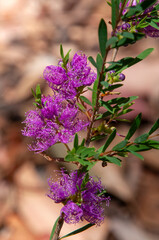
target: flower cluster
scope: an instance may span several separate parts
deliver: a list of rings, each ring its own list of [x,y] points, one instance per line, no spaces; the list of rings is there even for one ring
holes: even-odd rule
[[[80,120],[80,112],[78,107],[76,104],[76,95],[83,90],[84,87],[90,85],[95,81],[96,75],[87,64],[87,57],[83,54],[78,54],[76,53],[70,63],[67,63],[65,68],[62,67],[62,60],[60,61],[58,66],[47,66],[44,71],[44,77],[45,79],[53,90],[53,96],[40,96],[40,103],[37,104],[37,109],[26,112],[26,118],[24,122],[26,125],[22,133],[25,136],[31,137],[33,141],[31,145],[29,145],[29,150],[32,150],[36,152],[43,152],[56,143],[60,142],[65,144],[73,140],[75,133],[81,131],[89,125],[89,122]]]
[[[44,78],[52,89],[58,91],[58,93],[66,99],[73,99],[85,86],[89,86],[95,81],[96,77],[96,73],[93,72],[87,62],[87,58],[86,55],[76,53],[73,58],[71,62],[66,64],[65,68],[64,69],[63,64],[60,60],[58,66],[53,66],[51,65],[46,67],[43,74]]]
[[[90,223],[99,225],[103,222],[104,218],[104,209],[101,202],[106,201],[106,205],[109,206],[110,197],[106,197],[103,193],[103,188],[100,180],[96,181],[90,176],[85,173],[81,173],[76,170],[69,174],[65,173],[63,169],[61,171],[61,175],[57,182],[53,182],[52,179],[48,179],[49,190],[48,197],[55,201],[55,203],[60,203],[60,202],[64,204],[64,206],[61,210],[61,214],[64,214],[64,219],[66,223],[77,223],[85,219]]]
[[[54,96],[47,96],[49,97],[42,96],[41,101],[41,108],[38,108],[35,110],[28,111],[26,114],[26,118],[24,122],[26,125],[22,133],[23,135],[34,138],[31,145],[29,145],[29,149],[38,152],[42,152],[48,149],[49,147],[58,142],[67,143],[71,141],[75,134],[77,132],[83,129],[88,126],[88,122],[83,121],[78,118],[79,110],[74,101],[67,103],[61,96],[54,94]]]
[[[140,28],[140,25],[138,25],[141,20],[145,18],[146,15],[150,18],[154,9],[154,8],[159,2],[158,0],[157,2],[150,7],[145,10],[140,16],[136,16],[133,18],[128,19],[128,22],[123,23],[120,27],[119,25],[117,31],[116,35],[118,32],[127,31],[134,33],[141,32],[145,34],[146,36],[153,37],[159,37],[159,30],[156,28],[150,25],[147,26],[143,28]],[[127,11],[129,6],[135,6],[139,3],[146,1],[146,0],[135,0],[131,1],[128,1],[126,4],[126,6],[122,13],[124,15]],[[159,23],[156,23],[156,27],[158,26],[159,28]],[[120,6],[121,8],[121,4],[120,2]]]

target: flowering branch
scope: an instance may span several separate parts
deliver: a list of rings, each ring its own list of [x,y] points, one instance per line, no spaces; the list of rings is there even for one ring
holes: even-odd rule
[[[154,149],[159,149],[159,142],[151,138],[159,136],[159,134],[152,135],[159,127],[159,118],[148,132],[137,137],[134,141],[129,141],[139,127],[141,122],[141,113],[135,118],[126,136],[119,135],[114,125],[118,121],[127,121],[120,117],[132,111],[132,106],[137,96],[123,97],[114,96],[120,94],[120,91],[113,91],[122,86],[126,76],[122,72],[126,69],[136,64],[144,59],[152,52],[152,48],[147,49],[134,58],[129,56],[116,61],[115,60],[119,47],[132,44],[146,36],[155,37],[159,37],[158,4],[158,0],[135,0],[131,1],[123,0],[122,1],[112,0],[109,4],[112,9],[112,16],[111,20],[112,30],[111,37],[107,38],[107,25],[102,18],[98,29],[99,45],[100,53],[97,54],[96,62],[91,56],[89,60],[97,70],[97,74],[88,64],[86,55],[81,53],[75,53],[71,62],[69,58],[70,49],[65,55],[61,44],[60,49],[61,58],[57,66],[50,65],[45,68],[43,75],[48,85],[53,91],[53,96],[45,96],[41,94],[40,86],[36,86],[36,91],[32,90],[35,100],[34,104],[37,109],[26,112],[25,127],[22,131],[22,135],[33,138],[29,149],[41,155],[49,161],[64,162],[69,162],[77,165],[77,169],[68,174],[63,168],[59,172],[58,180],[55,182],[50,178],[48,179],[49,191],[48,196],[56,203],[62,203],[63,206],[60,212],[60,216],[54,225],[50,240],[59,240],[59,235],[64,222],[69,223],[77,223],[85,219],[89,224],[82,228],[75,231],[76,233],[85,230],[94,225],[100,225],[104,219],[104,209],[102,205],[104,200],[107,207],[109,204],[110,197],[106,197],[106,191],[103,187],[100,180],[95,181],[93,177],[89,175],[89,171],[99,160],[104,168],[109,162],[121,166],[121,161],[120,157],[127,157],[129,152],[142,160],[144,158],[138,152]],[[48,148],[57,143],[63,143],[67,150],[67,155],[63,158],[53,158],[47,154]],[[103,138],[107,139],[104,144],[98,149],[94,147],[90,147],[90,142]],[[125,138],[110,150],[107,149],[117,135]],[[92,101],[81,95],[94,83],[93,89],[89,88],[92,92]],[[87,128],[86,137],[80,142],[77,133]],[[112,61],[106,64],[108,53],[113,49]],[[73,140],[73,148],[71,149],[67,144]],[[100,108],[105,109],[104,113],[100,113]],[[88,111],[86,104],[90,106]],[[109,100],[105,97],[110,96]]]

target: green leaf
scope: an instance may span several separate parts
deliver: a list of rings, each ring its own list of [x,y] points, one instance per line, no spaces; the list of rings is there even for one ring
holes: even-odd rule
[[[37,84],[36,89],[36,98],[37,98],[41,99],[41,91],[40,86],[41,85]]]
[[[159,128],[159,118],[155,123],[150,130],[148,134],[150,135],[154,132]]]
[[[76,151],[78,148],[78,134],[76,132],[74,140],[74,147]]]
[[[139,127],[140,126],[142,114],[140,113],[135,119],[132,124],[125,138],[125,140],[129,140],[133,135]]]
[[[95,61],[92,56],[89,56],[88,59],[92,64],[96,69],[97,67],[97,65]]]
[[[119,151],[123,149],[127,144],[128,143],[127,140],[124,140],[122,141],[116,145],[114,146],[112,150],[115,151]]]
[[[107,162],[113,163],[119,166],[121,166],[121,160],[119,158],[112,156],[103,156],[104,158],[104,160],[109,161]]]
[[[87,172],[82,182],[81,186],[81,190],[83,190],[84,189],[86,184],[87,184],[89,180],[89,176],[88,172]]]
[[[85,139],[83,139],[80,145],[81,147],[84,146],[85,142]]]
[[[116,62],[111,62],[111,65],[106,69],[109,71],[113,69],[114,70],[119,73],[120,72],[121,72],[126,69],[136,64],[141,61],[149,55],[154,49],[153,48],[149,48],[145,50],[141,53],[135,58],[129,57],[123,58],[120,60]]]
[[[60,54],[62,58],[63,60],[64,58],[64,53],[62,44],[60,44]]]
[[[92,104],[89,100],[89,99],[84,96],[80,96],[80,99],[89,105],[92,106]]]
[[[59,240],[64,238],[69,237],[84,231],[91,227],[95,225],[96,224],[92,224],[90,223],[86,225],[68,234],[60,238],[59,239]]]
[[[95,81],[93,86],[92,99],[92,106],[94,107],[96,104],[97,95],[97,91],[98,85],[99,77],[97,74],[97,79]]]
[[[134,140],[134,143],[141,143],[146,141],[149,135],[148,133],[145,133],[141,135]]]
[[[101,105],[102,106],[106,108],[109,112],[113,114],[114,113],[113,109],[114,110],[111,106],[107,100],[107,102],[103,101],[100,101]]]
[[[110,87],[109,86],[109,83],[105,81],[102,81],[101,84],[102,85],[106,88]]]
[[[102,57],[104,58],[106,50],[107,34],[107,27],[105,22],[104,19],[101,19],[98,30],[99,46]]]
[[[117,118],[118,117],[122,115],[126,114],[134,110],[132,109],[125,109],[121,111],[117,114]],[[118,121],[122,121],[122,119],[115,119]],[[129,120],[125,120],[129,122],[131,121]]]
[[[106,48],[107,48],[111,45],[116,43],[118,40],[118,38],[114,36],[112,37],[108,40],[106,44]]]
[[[111,1],[112,5],[112,14],[111,18],[112,24],[112,28],[115,29],[116,27],[116,25],[119,13],[119,0],[113,0]]]
[[[50,240],[52,240],[54,234],[56,229],[57,224],[60,218],[60,215],[55,222],[53,226],[52,231],[50,236]]]
[[[122,35],[127,38],[130,39],[134,40],[134,38],[135,38],[133,33],[127,32],[123,32]]]
[[[100,153],[105,152],[105,151],[111,143],[115,137],[116,135],[116,129],[114,129],[113,132],[112,132],[104,145],[98,149],[99,154]]]
[[[69,60],[69,56],[71,49],[67,52],[67,53],[63,60],[64,64],[68,64],[67,63]]]
[[[142,160],[144,160],[144,157],[138,153],[131,150],[128,151],[131,153]]]
[[[139,59],[140,61],[146,58],[154,49],[155,48],[149,48],[145,50],[136,57],[136,59]]]
[[[159,141],[151,140],[147,140],[146,144],[150,147],[155,149],[159,149]]]
[[[76,104],[79,108],[80,109],[83,111],[85,111],[86,110],[84,106],[81,104],[77,102],[76,103]]]
[[[98,53],[96,58],[97,68],[98,72],[100,73],[102,69],[103,64],[103,60],[100,54]]]
[[[147,145],[143,144],[135,144],[137,145],[132,145],[127,147],[126,150],[127,151],[131,151],[129,150],[136,152],[146,151],[151,149],[151,147]]]
[[[102,134],[104,135],[99,135],[93,136],[91,139],[91,143],[93,141],[97,141],[102,139],[106,137],[108,135],[106,134]]]

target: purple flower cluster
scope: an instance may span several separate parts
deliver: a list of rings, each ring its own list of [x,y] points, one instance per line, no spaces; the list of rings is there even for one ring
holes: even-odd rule
[[[75,101],[66,102],[60,95],[54,94],[54,96],[42,96],[41,101],[41,108],[34,110],[28,111],[26,114],[26,118],[24,122],[26,125],[22,133],[25,137],[26,136],[33,138],[33,141],[31,145],[29,145],[29,150],[37,152],[41,152],[46,150],[54,144],[58,142],[67,143],[71,141],[74,137],[75,133],[83,129],[88,126],[88,122],[83,121],[78,118],[79,110],[77,106],[75,105]]]
[[[69,174],[65,173],[62,168],[60,178],[55,182],[52,181],[52,179],[48,179],[49,190],[48,197],[55,201],[55,203],[60,203],[60,202],[64,204],[64,206],[61,210],[61,214],[64,213],[64,219],[66,223],[77,223],[80,221],[84,220],[84,219],[93,224],[99,225],[103,222],[104,218],[104,209],[101,202],[106,201],[106,205],[109,206],[110,197],[105,197],[103,194],[103,188],[100,180],[96,181],[89,175],[87,181],[83,184],[84,180],[85,182],[86,173],[81,173],[76,170]]]
[[[65,68],[63,68],[63,63],[60,59],[58,66],[47,66],[44,71],[44,77],[49,85],[53,90],[53,96],[42,96],[36,110],[28,111],[26,114],[26,118],[24,122],[26,125],[22,133],[25,136],[31,137],[33,141],[31,145],[29,145],[29,150],[32,150],[36,152],[43,152],[56,143],[60,142],[63,143],[67,143],[73,140],[75,133],[82,130],[89,125],[89,121],[83,121],[79,119],[79,109],[76,103],[77,98],[77,94],[82,91],[85,86],[89,86],[95,81],[96,75],[87,64],[87,57],[83,54],[78,54],[76,53],[73,58],[71,62],[66,64]]]
[[[43,74],[44,78],[52,89],[55,90],[66,99],[72,99],[80,92],[80,88],[82,87],[89,86],[95,81],[96,77],[96,73],[93,72],[87,62],[87,58],[86,55],[76,53],[73,58],[71,62],[66,65],[64,69],[60,60],[58,66],[53,66],[51,65],[46,67]]]

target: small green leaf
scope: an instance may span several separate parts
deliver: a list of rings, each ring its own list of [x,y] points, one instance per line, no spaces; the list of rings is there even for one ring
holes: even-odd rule
[[[68,234],[60,238],[59,239],[59,240],[64,238],[69,237],[84,231],[91,227],[95,225],[96,224],[92,224],[90,223],[86,225]]]
[[[89,174],[87,172],[82,182],[81,186],[81,190],[83,190],[84,189],[86,184],[88,183],[89,179]]]
[[[141,135],[134,140],[134,143],[141,143],[146,141],[149,135],[148,133],[145,133]]]
[[[92,64],[96,69],[97,67],[97,65],[95,61],[92,56],[89,56],[88,59]]]
[[[104,58],[106,51],[107,34],[107,27],[105,22],[104,19],[101,19],[99,26],[98,31],[99,45],[101,54],[103,58]]]
[[[114,113],[113,109],[109,103],[107,100],[107,102],[103,101],[100,101],[101,105],[102,106],[106,108],[109,112],[113,114]]]
[[[105,160],[111,163],[113,163],[119,166],[121,166],[121,160],[119,158],[112,156],[102,156],[106,159]]]
[[[98,85],[99,77],[97,74],[97,79],[95,81],[93,86],[92,99],[92,106],[94,107],[96,104],[97,95],[97,91]]]
[[[106,88],[110,87],[109,86],[109,83],[106,81],[102,81],[101,84],[102,85]]]
[[[100,153],[105,152],[105,151],[111,143],[115,137],[116,135],[116,129],[114,129],[113,132],[112,132],[104,145],[98,149],[99,154]]]
[[[76,104],[79,108],[80,109],[83,111],[85,111],[86,110],[84,106],[81,104],[77,102],[76,103]]]
[[[52,231],[50,236],[50,240],[52,240],[53,236],[54,235],[57,224],[60,218],[60,215],[55,222],[53,226]]]
[[[150,147],[155,149],[159,149],[159,141],[151,140],[147,140],[146,144]]]
[[[40,86],[41,85],[37,84],[36,89],[36,98],[37,98],[41,99],[41,91]]]
[[[142,114],[140,113],[135,119],[132,124],[125,138],[125,140],[129,140],[133,135],[139,127],[140,126]]]
[[[128,143],[127,140],[124,140],[122,141],[116,145],[114,146],[112,150],[115,151],[119,151],[123,149],[127,144]]]
[[[111,45],[116,43],[118,40],[118,38],[114,36],[112,37],[108,40],[106,44],[106,48],[107,48]]]
[[[123,34],[122,35],[127,38],[130,39],[134,40],[134,34],[129,32],[123,32]]]
[[[84,96],[80,96],[80,99],[89,105],[92,106],[92,104],[89,100],[89,99]]]
[[[135,144],[137,145],[132,145],[127,147],[126,150],[126,151],[130,151],[130,150],[135,152],[146,151],[151,149],[151,147],[147,145],[143,144]]]
[[[85,139],[83,139],[80,145],[81,147],[84,146],[85,142]]]
[[[119,13],[119,0],[113,0],[111,1],[112,5],[112,13],[110,14],[112,14],[111,18],[112,22],[112,28],[115,29],[116,27],[116,25]]]
[[[154,132],[159,128],[159,118],[152,127],[149,132],[149,136],[150,135]]]
[[[60,54],[62,58],[63,60],[64,58],[64,53],[62,44],[60,44]]]
[[[138,59],[140,59],[140,61],[146,58],[154,49],[155,48],[149,48],[145,50],[136,57]]]
[[[144,160],[144,157],[138,153],[131,150],[128,151],[131,153],[142,160]]]
[[[78,134],[76,132],[74,140],[74,147],[76,151],[78,148]]]
[[[67,53],[63,60],[64,64],[68,64],[67,63],[69,60],[69,54],[71,50],[71,48]]]
[[[100,73],[102,69],[103,64],[103,60],[100,54],[98,53],[96,58],[97,68],[98,72]]]

